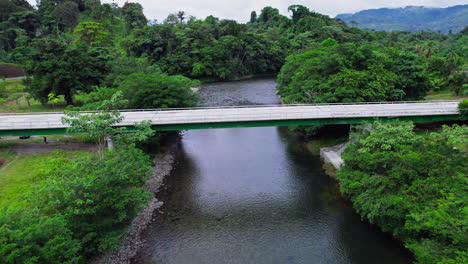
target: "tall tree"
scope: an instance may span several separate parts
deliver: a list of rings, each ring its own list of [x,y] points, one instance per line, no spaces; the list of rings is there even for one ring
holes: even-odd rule
[[[103,78],[107,70],[106,66],[108,58],[107,54],[108,50],[97,48],[89,48],[85,46],[72,46],[67,43],[57,40],[48,38],[36,40],[32,47],[37,51],[32,57],[31,61],[26,67],[26,72],[29,78],[26,80],[28,92],[35,98],[45,104],[48,100],[48,95],[52,93],[56,95],[64,95],[67,105],[73,104],[73,95],[78,91],[90,92],[92,85],[98,85]]]
[[[122,13],[125,19],[127,25],[127,29],[130,31],[136,28],[141,28],[147,25],[148,21],[145,16],[143,12],[143,7],[138,3],[134,3],[126,2],[122,8]]]
[[[256,11],[252,11],[250,17],[250,23],[255,23],[257,20],[257,15]]]

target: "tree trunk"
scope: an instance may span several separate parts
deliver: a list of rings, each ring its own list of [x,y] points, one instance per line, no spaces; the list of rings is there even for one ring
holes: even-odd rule
[[[71,92],[65,92],[64,94],[65,100],[67,105],[72,105],[73,103],[73,98]]]

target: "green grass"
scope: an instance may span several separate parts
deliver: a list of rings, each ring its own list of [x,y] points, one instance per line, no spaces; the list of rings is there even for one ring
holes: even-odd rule
[[[52,153],[32,155],[24,155],[18,156],[9,164],[5,164],[3,168],[0,172],[0,208],[7,207],[11,208],[28,207],[28,203],[24,197],[36,186],[45,180],[47,176],[42,173],[55,158],[63,158],[72,159],[89,155],[89,153],[84,151],[57,151]]]
[[[43,105],[38,101],[30,98],[28,93],[24,91],[25,87],[22,79],[18,79],[14,80],[10,80],[0,81],[0,93],[4,101],[0,105],[0,112],[14,113],[15,112],[48,112],[63,111],[66,105],[63,96],[59,97],[59,102],[54,105],[49,104]]]
[[[0,94],[4,101],[0,103],[0,113],[10,113],[33,112],[63,112],[66,107],[66,103],[63,95],[58,96],[58,102],[54,104],[50,103],[44,105],[40,102],[30,97],[29,93],[25,92],[25,87],[22,79],[15,80],[0,81]],[[86,103],[87,98],[85,94],[78,94],[74,96],[74,101],[77,105],[81,105]]]
[[[439,91],[431,91],[425,98],[425,100],[459,100],[468,99],[468,96],[457,96],[452,92],[448,90],[443,90]]]

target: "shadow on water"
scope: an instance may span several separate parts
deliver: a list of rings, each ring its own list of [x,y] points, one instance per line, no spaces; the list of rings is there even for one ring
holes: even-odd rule
[[[165,188],[158,196],[165,204],[155,216],[155,221],[145,235],[146,244],[132,263],[318,263],[369,263],[396,264],[411,263],[405,252],[396,242],[366,223],[361,222],[348,203],[339,196],[335,181],[323,174],[321,160],[309,153],[304,145],[295,138],[284,133],[284,128],[267,127],[263,128],[245,128],[185,131],[183,135],[177,163],[170,176],[166,179]],[[278,101],[274,93],[275,81],[270,79],[231,83],[211,84],[201,90],[205,105],[232,103],[247,101],[251,104],[272,104]]]

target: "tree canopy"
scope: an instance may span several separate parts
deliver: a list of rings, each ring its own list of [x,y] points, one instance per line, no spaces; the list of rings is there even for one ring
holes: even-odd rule
[[[348,147],[343,154],[345,165],[338,173],[341,192],[352,201],[355,208],[362,218],[380,226],[383,231],[392,233],[403,240],[405,244],[414,254],[418,263],[434,264],[439,263],[463,263],[467,262],[466,213],[467,206],[466,195],[466,173],[468,169],[466,161],[466,152],[468,145],[468,126],[444,127],[444,131],[422,136],[413,133],[413,123],[382,123],[376,122],[369,135],[362,136],[360,140]]]

